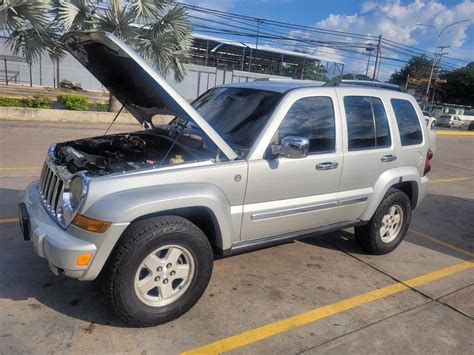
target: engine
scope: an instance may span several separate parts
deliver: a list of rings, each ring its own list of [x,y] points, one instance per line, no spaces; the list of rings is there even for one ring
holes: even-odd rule
[[[54,155],[57,164],[65,166],[72,173],[86,170],[93,175],[105,175],[117,172],[124,172],[137,169],[148,168],[197,160],[201,154],[195,148],[187,146],[166,135],[143,132],[137,132],[84,139],[56,144]]]

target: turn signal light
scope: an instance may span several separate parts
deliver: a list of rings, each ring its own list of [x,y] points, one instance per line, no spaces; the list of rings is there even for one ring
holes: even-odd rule
[[[73,218],[72,224],[80,228],[90,232],[99,233],[104,233],[110,227],[111,223],[112,222],[109,222],[97,220],[90,218],[77,214],[74,219]]]
[[[87,266],[89,263],[92,257],[92,253],[84,253],[79,255],[78,255],[76,260],[76,264],[79,266]]]

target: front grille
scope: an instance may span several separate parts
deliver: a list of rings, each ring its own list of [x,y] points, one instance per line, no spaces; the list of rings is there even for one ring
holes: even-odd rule
[[[63,193],[64,187],[64,181],[60,177],[50,166],[46,160],[41,173],[40,182],[39,188],[43,203],[47,210],[51,213],[57,218],[58,209],[62,204],[61,197]]]

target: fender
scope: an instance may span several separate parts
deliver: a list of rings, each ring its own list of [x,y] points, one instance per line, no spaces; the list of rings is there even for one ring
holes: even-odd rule
[[[101,198],[94,203],[86,210],[81,213],[90,218],[108,221],[115,223],[130,223],[143,216],[169,210],[190,207],[205,207],[213,212],[218,224],[221,238],[217,242],[219,247],[223,249],[227,249],[231,247],[233,239],[236,234],[232,217],[230,203],[222,191],[212,184],[179,184],[156,186],[152,186],[116,192]]]
[[[385,196],[389,188],[394,185],[401,182],[408,182],[408,181],[416,183],[419,191],[421,179],[418,169],[412,166],[406,166],[404,167],[400,167],[388,170],[381,174],[374,185],[372,197],[360,217],[360,220],[365,221],[370,220]],[[417,204],[419,203],[420,199],[418,195]]]

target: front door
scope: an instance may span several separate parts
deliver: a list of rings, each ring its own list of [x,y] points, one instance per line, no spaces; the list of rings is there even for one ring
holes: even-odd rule
[[[340,131],[340,120],[338,110],[334,110],[336,99],[334,89],[327,89],[327,93],[318,88],[318,96],[296,97],[281,121],[276,131],[272,132],[273,138],[270,143],[280,143],[283,138],[289,136],[296,136],[309,139],[309,154],[304,158],[271,157],[268,150],[260,159],[249,159],[248,182],[243,212],[242,234],[240,239],[245,240],[275,236],[334,223],[334,209],[337,205],[337,192],[342,169],[342,149]]]

